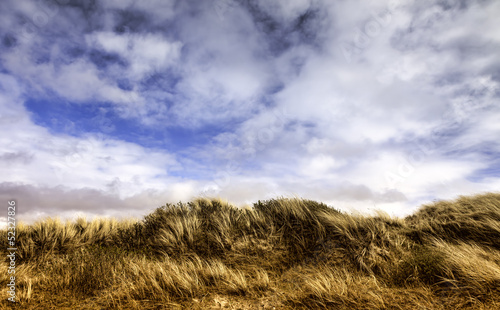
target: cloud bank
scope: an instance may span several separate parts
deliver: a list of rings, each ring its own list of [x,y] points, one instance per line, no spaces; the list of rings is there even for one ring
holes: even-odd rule
[[[500,35],[495,30],[500,4],[495,1],[430,1],[396,0],[378,2],[303,0],[273,2],[256,0],[168,1],[76,1],[72,0],[18,1],[6,0],[0,16],[0,165],[0,198],[19,200],[19,216],[29,221],[39,217],[77,214],[116,215],[123,211],[138,217],[165,203],[189,200],[198,196],[220,196],[241,205],[270,197],[295,195],[325,202],[340,209],[367,211],[379,208],[396,215],[407,215],[423,202],[500,189],[499,101]]]

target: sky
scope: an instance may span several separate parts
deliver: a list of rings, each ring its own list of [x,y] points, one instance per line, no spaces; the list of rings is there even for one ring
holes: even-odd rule
[[[2,0],[0,14],[0,198],[7,214],[7,200],[16,199],[18,219],[29,222],[47,217],[102,216],[141,217],[165,203],[187,202],[197,197],[220,197],[240,206],[275,197],[299,197],[320,201],[343,211],[369,213],[377,209],[400,217],[412,213],[423,203],[500,190],[500,33],[498,29],[500,1],[454,1],[262,0],[106,0],[92,1],[56,0],[26,1]]]

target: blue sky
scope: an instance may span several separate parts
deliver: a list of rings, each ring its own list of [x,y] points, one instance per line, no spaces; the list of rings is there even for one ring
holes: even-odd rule
[[[0,16],[0,198],[18,200],[21,218],[29,221],[46,216],[72,217],[76,215],[141,216],[167,202],[187,201],[199,196],[222,197],[240,205],[279,196],[297,196],[322,201],[343,210],[368,212],[379,209],[394,215],[407,215],[424,202],[500,189],[500,106],[500,34],[496,30],[500,7],[499,1],[337,1],[315,0],[269,1],[257,0],[158,1],[112,0],[88,1],[61,0],[29,1],[4,0]]]

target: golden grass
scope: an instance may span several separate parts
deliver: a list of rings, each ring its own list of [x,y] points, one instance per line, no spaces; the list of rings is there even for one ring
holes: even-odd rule
[[[500,194],[490,193],[426,205],[414,214],[403,219],[393,218],[381,212],[368,216],[345,214],[315,201],[283,198],[256,202],[252,208],[238,209],[226,201],[215,199],[198,199],[189,203],[169,204],[157,209],[142,220],[92,219],[80,218],[72,222],[49,218],[30,225],[17,225],[16,295],[19,309],[159,309],[217,309],[222,307],[237,309],[362,309],[500,309]],[[9,280],[7,259],[0,264],[0,282],[4,288]],[[1,291],[3,307],[8,306],[6,289]]]

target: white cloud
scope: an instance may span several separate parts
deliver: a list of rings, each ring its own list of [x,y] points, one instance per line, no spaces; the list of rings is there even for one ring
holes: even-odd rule
[[[298,168],[300,174],[307,176],[311,178],[318,178],[323,179],[327,177],[333,169],[340,167],[343,164],[331,156],[327,156],[321,153],[320,155],[305,159],[304,164]]]
[[[153,34],[140,35],[134,34],[118,34],[111,32],[97,32],[86,36],[87,43],[91,46],[102,47],[105,51],[115,53],[126,59],[130,63],[129,76],[137,81],[153,70],[161,70],[173,65],[179,61],[180,53],[182,46],[182,42],[170,42],[164,39],[161,35]]]
[[[213,193],[241,204],[281,195],[297,195],[326,202],[345,209],[381,208],[400,215],[425,200],[496,189],[498,177],[480,174],[482,170],[495,174],[495,154],[500,152],[498,145],[498,68],[499,37],[495,27],[500,5],[494,1],[468,3],[464,9],[452,1],[448,10],[438,3],[410,1],[375,2],[361,5],[359,1],[335,2],[296,0],[291,2],[273,3],[259,1],[253,11],[243,4],[220,2],[198,4],[166,2],[103,1],[94,11],[87,7],[65,7],[28,39],[19,37],[13,46],[1,46],[0,103],[0,129],[10,134],[0,137],[0,185],[38,197],[40,208],[48,210],[51,203],[61,210],[73,193],[84,200],[95,194],[97,199],[75,204],[74,209],[95,211],[89,203],[112,205],[105,209],[109,215],[120,206],[147,205],[153,207],[163,200],[185,200],[208,187],[214,188]],[[203,138],[185,148],[169,145],[162,150],[120,140],[102,122],[103,135],[84,133],[76,137],[33,124],[23,102],[38,92],[46,95],[51,92],[71,102],[115,102],[111,111],[153,131],[167,132],[172,128],[200,134]],[[8,2],[14,11],[29,17],[41,10],[32,1],[20,3]],[[421,142],[433,145],[419,164],[406,162]],[[10,14],[1,13],[0,30],[13,27],[17,22]],[[300,29],[297,18],[309,10],[314,21]],[[391,187],[386,178],[388,170],[396,175],[397,184]],[[103,64],[91,59],[91,52],[103,52]],[[155,87],[146,80],[154,74],[161,76]],[[211,133],[199,132],[206,124],[218,128]],[[226,179],[215,185],[209,177]],[[118,80],[127,80],[128,85],[118,87]],[[53,194],[52,198],[42,193],[44,189]]]
[[[32,123],[27,116],[27,112],[23,109],[15,87],[17,83],[11,78],[3,76],[0,80],[2,87],[6,85],[12,86],[12,92],[3,94],[0,98],[1,107],[7,121],[0,123],[1,131],[11,133],[0,138],[0,169],[4,172],[0,178],[0,183],[11,182],[39,186],[51,187],[59,185],[63,185],[69,188],[92,188],[100,190],[107,189],[108,185],[115,180],[119,180],[119,187],[115,189],[117,194],[122,198],[134,195],[148,189],[163,190],[165,185],[177,182],[184,183],[169,175],[171,171],[178,169],[181,164],[176,160],[176,156],[165,151],[145,148],[135,144],[114,139],[101,135],[89,135],[82,138],[78,138],[62,134],[58,135],[52,134],[46,129]]]

